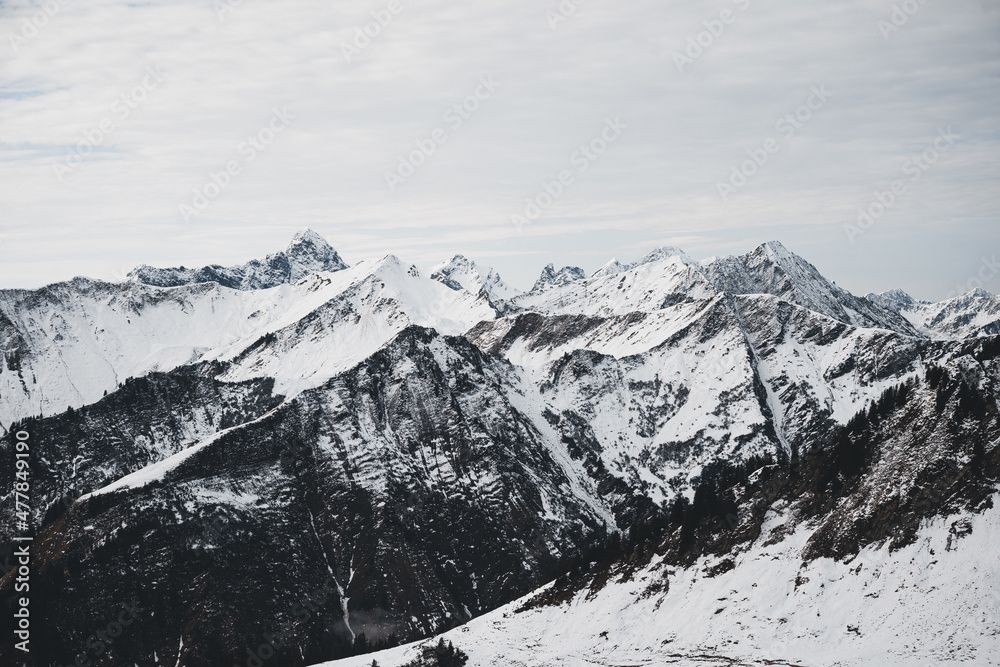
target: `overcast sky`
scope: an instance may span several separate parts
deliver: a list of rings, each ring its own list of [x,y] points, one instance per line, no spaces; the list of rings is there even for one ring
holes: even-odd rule
[[[391,252],[424,268],[459,252],[498,268],[509,282],[526,289],[547,262],[594,270],[612,257],[631,261],[657,245],[678,245],[695,258],[744,252],[775,238],[855,294],[901,287],[920,298],[941,299],[983,272],[985,289],[1000,293],[1000,275],[981,268],[1000,253],[1000,0],[696,1],[510,0],[469,3],[421,0],[339,2],[239,0],[72,0],[0,3],[0,287],[31,287],[80,275],[116,280],[138,262],[164,266],[241,262],[284,247],[296,229],[311,227],[329,239],[349,263]],[[859,226],[859,207],[880,214]]]

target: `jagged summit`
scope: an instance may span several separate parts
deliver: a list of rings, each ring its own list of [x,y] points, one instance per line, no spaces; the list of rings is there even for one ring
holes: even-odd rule
[[[309,228],[296,233],[285,250],[268,255],[264,260],[254,260],[242,265],[227,267],[212,265],[196,269],[189,269],[182,266],[174,268],[158,268],[142,265],[128,273],[128,278],[133,281],[154,286],[167,287],[209,282],[215,282],[225,287],[241,290],[264,289],[287,283],[294,283],[312,273],[341,271],[347,267],[337,252],[322,236]]]
[[[1000,334],[1000,298],[981,288],[977,288],[939,302],[917,301],[901,290],[892,290],[878,294],[868,294],[865,299],[898,313],[912,323],[917,330],[931,338],[956,339],[965,339],[979,336]]]
[[[481,294],[492,303],[503,300],[508,300],[522,293],[505,283],[497,272],[491,267],[484,267],[458,253],[450,260],[432,268],[430,278],[444,284],[454,290],[465,290],[477,295]]]
[[[761,244],[755,251],[759,251],[764,252],[775,258],[797,258],[797,256],[786,248],[780,241],[772,240]]]
[[[323,237],[312,229],[307,228],[296,232],[285,251],[287,255],[303,260],[311,257],[326,264],[335,263],[344,264],[338,253],[334,249]]]
[[[522,309],[553,313],[599,314],[659,311],[676,304],[697,300],[709,300],[721,295],[734,296],[769,295],[857,327],[886,329],[908,336],[922,336],[906,318],[877,302],[857,297],[824,278],[814,266],[776,241],[763,244],[743,255],[718,257],[697,263],[679,248],[668,246],[655,249],[636,262],[625,264],[613,259],[587,278],[582,270],[567,267],[557,272],[552,264],[546,267],[530,293],[513,301],[515,306]],[[562,286],[557,295],[546,288],[553,285]]]
[[[919,302],[906,292],[900,289],[894,289],[879,293],[870,293],[866,295],[866,299],[896,313],[917,306]]]
[[[532,288],[532,292],[540,291],[550,286],[559,285],[564,285],[576,281],[586,279],[586,274],[583,268],[567,266],[556,271],[553,263],[549,263],[542,271],[540,276]]]
[[[770,294],[795,304],[855,326],[882,328],[913,336],[919,335],[910,323],[897,313],[876,302],[857,297],[826,279],[812,264],[789,250],[778,241],[770,241],[743,255],[719,257],[702,263],[702,269],[719,291],[735,295]]]

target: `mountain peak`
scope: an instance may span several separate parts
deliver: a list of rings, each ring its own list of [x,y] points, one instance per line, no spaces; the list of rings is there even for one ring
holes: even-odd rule
[[[326,239],[311,229],[307,228],[299,231],[295,234],[283,254],[292,260],[293,267],[290,276],[290,282],[294,282],[311,273],[323,271],[334,271],[341,270],[347,267],[335,249],[328,243]],[[269,255],[268,260],[275,256]]]
[[[762,250],[776,256],[791,256],[793,255],[780,241],[772,240],[761,244],[758,248],[758,250]]]
[[[443,272],[447,273],[459,268],[473,268],[477,267],[476,263],[462,254],[455,254],[451,259],[435,266],[431,268],[431,275]]]
[[[908,293],[901,289],[897,288],[883,292],[882,295],[888,297],[897,299],[913,301],[913,298]]]
[[[465,290],[474,294],[483,294],[491,304],[501,300],[510,299],[518,295],[520,291],[506,284],[492,267],[484,267],[460,254],[456,254],[452,259],[432,268],[430,277],[454,290]]]
[[[219,265],[211,265],[196,269],[188,269],[182,266],[173,268],[157,268],[143,264],[130,272],[127,277],[135,282],[162,287],[173,287],[190,284],[215,282],[222,286],[240,290],[265,289],[287,283],[294,283],[313,273],[337,271],[348,268],[339,255],[322,236],[310,229],[304,229],[295,234],[286,249],[269,255],[263,260],[253,260],[242,265],[226,267]]]
[[[916,300],[906,292],[900,289],[893,289],[878,294],[872,293],[866,295],[866,299],[883,307],[891,311],[899,313],[903,310],[910,309],[918,305]]]
[[[684,257],[688,257],[684,251],[674,246],[662,246],[654,249],[638,261],[629,265],[629,269],[637,266],[667,259],[677,256]]]
[[[664,246],[656,248],[648,253],[638,261],[626,264],[621,263],[615,258],[612,259],[592,274],[591,278],[598,278],[615,275],[619,274],[644,265],[676,257],[685,257],[687,261],[691,261],[687,254],[682,250],[673,246]]]
[[[593,273],[591,277],[593,278],[597,278],[619,274],[628,269],[629,267],[620,262],[615,258],[612,259]]]
[[[328,241],[319,234],[310,228],[304,228],[295,233],[288,247],[290,249],[298,245],[305,243],[322,247],[330,247]]]
[[[325,256],[335,256],[339,257],[336,252],[326,239],[312,229],[306,228],[295,233],[285,250],[286,254],[290,255],[306,253],[309,254],[321,254]]]
[[[810,278],[821,277],[821,275],[813,265],[798,255],[789,250],[780,241],[769,241],[760,245],[745,256],[753,261],[769,263],[779,267],[794,277],[800,277],[809,276]]]
[[[769,294],[854,326],[883,328],[909,336],[920,336],[911,324],[895,311],[878,301],[858,298],[825,278],[812,264],[789,250],[777,240],[762,244],[746,255],[721,257],[702,263],[702,269],[719,291],[740,295]]]
[[[582,280],[586,278],[586,274],[583,268],[567,266],[556,271],[553,263],[549,263],[542,271],[540,276],[530,291],[538,291],[552,285],[564,285],[578,280]]]

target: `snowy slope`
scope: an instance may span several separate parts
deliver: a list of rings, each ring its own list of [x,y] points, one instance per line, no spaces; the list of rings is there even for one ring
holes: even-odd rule
[[[536,286],[531,292],[512,300],[511,304],[515,309],[551,314],[608,315],[658,311],[682,301],[714,298],[718,292],[694,262],[684,254],[675,254],[641,263],[633,268],[612,275],[596,275],[588,279],[580,275],[571,279],[559,279],[553,276],[546,280],[543,287]]]
[[[324,611],[323,625],[333,618],[351,632],[412,639],[494,608],[539,585],[562,557],[615,517],[579,462],[568,456],[555,433],[537,411],[532,392],[509,364],[486,356],[466,340],[411,325],[366,360],[319,386],[274,406],[270,396],[261,395],[231,428],[224,423],[178,452],[136,469],[127,442],[106,448],[90,467],[126,472],[121,476],[91,475],[81,478],[62,464],[46,478],[46,488],[74,487],[85,495],[42,521],[36,544],[46,563],[33,584],[57,586],[64,560],[71,561],[77,586],[46,597],[32,612],[44,618],[58,640],[47,646],[38,664],[48,664],[74,644],[73,627],[105,612],[104,604],[123,588],[174,590],[181,601],[156,615],[170,628],[209,627],[210,642],[192,642],[183,664],[231,664],[274,614],[317,586],[316,575],[326,570],[342,591],[343,609]],[[62,458],[82,424],[64,415],[30,422],[37,459]],[[131,413],[113,405],[119,392],[81,411],[86,425],[97,430],[105,420],[125,436],[142,429],[148,410]],[[176,664],[177,637],[144,633],[136,662],[151,665],[154,652]],[[302,639],[309,653],[332,648],[319,632]],[[176,585],[192,579],[213,582],[207,589]],[[12,489],[13,468],[0,469],[5,488]],[[14,527],[7,520],[0,524],[0,538],[9,539]],[[217,517],[223,528],[204,531],[205,519]],[[0,452],[11,453],[14,437],[0,439]],[[146,399],[142,391],[127,404]],[[12,503],[9,491],[0,500]]]
[[[616,275],[630,268],[620,262],[615,258],[612,259],[593,273],[591,277],[597,278],[602,277]]]
[[[689,299],[710,299],[720,294],[733,295],[768,294],[854,326],[887,329],[908,336],[921,336],[905,318],[875,302],[857,297],[828,281],[810,264],[777,242],[769,242],[744,255],[717,258],[696,262],[679,249],[671,247],[658,248],[638,261],[628,265],[612,260],[588,279],[581,271],[567,268],[556,274],[552,266],[547,267],[531,292],[512,300],[511,306],[521,311],[599,315],[652,312]]]
[[[898,313],[905,309],[915,308],[920,305],[925,305],[929,303],[925,301],[918,301],[901,289],[894,289],[879,294],[871,293],[867,294],[865,298],[887,309]]]
[[[465,291],[455,291],[440,282],[421,277],[414,266],[407,267],[393,255],[374,262],[367,261],[336,274],[315,274],[296,286],[308,293],[314,292],[322,302],[316,307],[313,299],[301,299],[268,324],[252,342],[245,336],[238,344],[204,354],[204,360],[217,359],[231,364],[221,379],[232,381],[263,377],[276,378],[276,391],[292,395],[306,388],[317,386],[327,379],[367,358],[410,325],[430,327],[445,335],[459,335],[477,322],[494,318],[495,313],[487,301]]]
[[[133,280],[120,285],[80,279],[39,289],[0,291],[0,341],[5,359],[0,368],[0,427],[26,414],[45,414],[93,402],[127,378],[208,359],[239,360],[228,378],[248,378],[270,373],[289,382],[278,390],[293,391],[323,379],[365,357],[410,323],[436,327],[452,335],[495,316],[492,304],[503,303],[504,312],[607,317],[650,313],[649,324],[619,337],[617,357],[640,340],[653,341],[657,320],[673,320],[675,305],[708,302],[721,295],[765,293],[856,326],[888,328],[904,335],[919,335],[901,316],[867,300],[859,300],[821,278],[809,264],[772,242],[743,257],[714,260],[701,266],[674,248],[661,248],[622,270],[586,278],[581,270],[547,268],[534,291],[518,296],[494,274],[460,257],[435,271],[436,280],[425,279],[393,258],[343,268],[335,251],[313,232],[302,232],[279,257],[292,263],[263,282],[280,283],[268,289],[248,289],[242,278],[237,290],[214,282],[158,287]],[[336,273],[307,273],[319,267],[337,268]],[[593,349],[608,353],[606,344]]]
[[[844,563],[825,558],[803,563],[798,556],[811,531],[802,525],[777,544],[768,544],[770,534],[783,526],[788,516],[778,510],[769,517],[766,533],[747,551],[736,556],[734,569],[713,577],[707,571],[719,560],[704,558],[688,569],[665,568],[655,563],[627,581],[616,581],[595,594],[579,593],[569,605],[517,611],[530,597],[510,604],[443,635],[470,656],[470,664],[479,667],[571,667],[675,665],[679,667],[791,665],[806,667],[926,667],[930,665],[1000,665],[1000,568],[995,557],[995,546],[1000,539],[1000,511],[995,509],[981,515],[959,515],[934,519],[922,530],[917,542],[894,552],[873,546]],[[325,667],[369,667],[375,659],[380,667],[397,667],[412,659],[423,642],[378,653],[325,663]],[[955,541],[953,526],[965,525],[972,533]],[[654,591],[665,580],[670,583],[668,592]]]
[[[614,258],[594,272],[592,278],[616,275],[645,264],[670,258],[671,256],[680,255],[687,256],[682,250],[671,246],[657,248],[652,251],[639,260],[628,264],[623,264]]]
[[[710,300],[690,300],[647,313],[601,316],[526,313],[481,323],[466,334],[480,347],[525,369],[539,389],[539,398],[566,440],[587,444],[608,471],[659,502],[687,492],[705,465],[718,460],[738,460],[767,453],[789,456],[812,446],[836,424],[842,424],[889,388],[923,371],[926,362],[949,357],[945,347],[881,329],[858,328],[770,295],[718,296]],[[678,267],[668,261],[629,271],[614,279],[615,285],[651,270]],[[650,293],[640,286],[639,295]]]
[[[143,634],[134,662],[145,665],[154,654],[173,664],[231,664],[270,623],[275,605],[291,605],[328,573],[337,581],[328,615],[337,629],[333,638],[314,622],[291,663],[348,654],[353,636],[417,638],[484,613],[536,586],[581,546],[604,536],[604,526],[627,530],[679,497],[694,498],[715,469],[769,456],[779,468],[825,456],[831,435],[900,383],[923,383],[889,421],[872,419],[896,439],[874,456],[869,486],[845,499],[836,485],[819,490],[809,510],[773,502],[759,534],[725,547],[736,567],[723,573],[720,559],[672,565],[669,592],[642,593],[664,574],[661,561],[642,565],[647,581],[620,582],[566,606],[474,620],[455,640],[483,664],[730,664],[784,658],[800,664],[858,664],[856,656],[891,655],[884,664],[907,664],[903,624],[861,593],[865,586],[893,604],[916,604],[917,596],[899,584],[914,572],[933,582],[921,590],[941,609],[925,616],[929,628],[962,611],[959,567],[981,567],[976,559],[930,561],[903,538],[890,555],[880,546],[917,530],[935,545],[943,539],[934,512],[901,511],[906,496],[948,478],[930,464],[947,459],[969,465],[996,449],[997,341],[975,317],[988,312],[979,293],[940,311],[942,324],[980,336],[963,342],[912,324],[904,294],[860,300],[823,278],[810,264],[773,242],[742,256],[697,262],[675,248],[659,248],[634,264],[610,263],[589,278],[580,269],[548,267],[531,293],[510,292],[496,274],[458,255],[427,278],[392,255],[342,268],[312,234],[300,234],[281,256],[307,258],[284,271],[278,261],[222,271],[208,283],[200,272],[167,271],[175,287],[76,280],[36,290],[0,291],[0,424],[44,412],[30,427],[40,436],[35,507],[47,585],[60,590],[44,613],[60,652],[126,587],[179,579],[206,581],[169,610],[171,628],[203,627],[215,640]],[[952,547],[995,538],[995,514],[945,507]],[[829,607],[837,625],[790,621],[803,590]],[[855,572],[844,556],[863,534],[865,554],[886,569],[882,578]],[[991,639],[951,631],[947,656],[984,650]],[[203,534],[201,522],[222,515],[233,528],[223,536]],[[64,590],[59,576],[71,566],[84,583]],[[92,494],[65,508],[56,501],[68,492]],[[628,624],[636,614],[656,624],[644,631]],[[271,564],[295,562],[277,574]],[[767,642],[786,641],[784,654]],[[977,614],[982,600],[967,597]]]
[[[592,448],[609,471],[660,502],[688,489],[689,480],[698,475],[703,464],[710,460],[773,452],[780,445],[769,433],[769,420],[754,390],[754,371],[750,352],[736,321],[720,298],[712,301],[692,301],[648,314],[637,313],[606,318],[525,315],[481,324],[467,334],[477,344],[525,369],[539,389],[539,399],[564,438]],[[729,323],[706,337],[706,324],[721,318]]]

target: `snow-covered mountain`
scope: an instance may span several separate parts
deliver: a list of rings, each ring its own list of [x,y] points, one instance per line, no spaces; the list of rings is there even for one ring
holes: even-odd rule
[[[532,292],[539,291],[554,286],[561,286],[571,282],[585,279],[586,275],[583,269],[576,267],[567,266],[557,271],[553,264],[548,264],[542,271],[532,288]]]
[[[791,467],[767,465],[737,476],[708,495],[656,524],[637,525],[629,535],[590,552],[550,585],[443,635],[478,665],[778,665],[844,665],[859,666],[994,665],[1000,650],[1000,568],[996,556],[1000,527],[1000,431],[994,408],[1000,381],[1000,345],[995,340],[969,345],[966,354],[915,377],[887,394],[822,452]],[[325,667],[401,666],[436,638],[370,655],[328,663]]]
[[[676,255],[686,255],[683,251],[674,247],[670,246],[655,249],[638,261],[627,264],[623,264],[614,258],[598,269],[591,277],[594,278],[615,275],[642,265],[666,259]]]
[[[624,271],[629,267],[625,265],[614,258],[608,262],[593,273],[591,276],[597,278],[607,276],[615,275]]]
[[[870,301],[899,313],[913,324],[916,329],[930,337],[954,340],[986,335],[1000,335],[1000,297],[992,294],[980,288],[959,296],[935,303],[916,300],[901,290],[894,290],[878,294],[869,294],[866,298]]]
[[[628,660],[575,615],[591,615],[614,630],[606,610],[662,604],[661,621],[699,606],[721,581],[749,581],[767,564],[779,589],[767,603],[794,605],[800,561],[839,572],[851,552],[867,549],[901,577],[903,562],[878,550],[880,544],[908,544],[937,513],[992,525],[986,506],[939,494],[917,507],[910,496],[934,485],[947,461],[963,467],[962,493],[988,498],[998,457],[997,340],[985,327],[931,331],[908,314],[925,306],[896,294],[859,299],[822,277],[813,266],[774,242],[743,255],[698,262],[675,248],[658,249],[633,264],[610,263],[589,277],[581,269],[547,267],[533,289],[521,295],[491,270],[458,255],[426,276],[392,255],[346,267],[326,241],[304,231],[281,256],[299,268],[267,275],[244,267],[223,276],[233,287],[175,272],[173,286],[76,280],[35,290],[0,290],[0,424],[33,433],[33,522],[45,605],[33,610],[52,634],[36,664],[70,663],[79,635],[108,613],[108,603],[134,594],[158,606],[156,620],[121,643],[113,664],[243,664],[247,648],[291,618],[296,604],[324,583],[330,592],[272,664],[306,665],[349,654],[363,645],[420,639],[480,616],[536,589],[594,548],[605,551],[618,530],[646,551],[625,561],[650,582],[672,569],[674,597],[635,594],[634,586],[599,587],[600,607],[572,593],[579,571],[556,587],[575,600],[568,610],[546,604],[531,614],[580,627],[575,637],[598,661]],[[653,664],[686,652],[771,660],[756,638],[777,615],[752,617],[757,598],[748,596],[719,614],[746,629],[740,651],[723,650],[712,627],[682,626],[673,645],[620,633]],[[470,654],[494,661],[486,646],[506,647],[499,629],[537,631],[499,616],[488,627],[475,620]],[[842,595],[856,606],[867,579],[846,576],[812,596]],[[587,657],[576,649],[538,638],[551,664]],[[737,536],[705,507],[732,507],[740,506]],[[0,542],[15,534],[14,516],[0,515]],[[13,489],[14,469],[0,469],[0,489]],[[843,439],[871,444],[848,457]],[[986,296],[953,305],[974,313]],[[760,476],[780,480],[780,487],[759,488]],[[6,432],[0,451],[14,449],[14,433]],[[4,599],[15,594],[7,577],[0,582]],[[960,612],[943,597],[941,614]],[[798,640],[817,631],[807,623]]]
[[[252,260],[244,265],[228,267],[213,265],[195,269],[187,269],[183,267],[165,269],[142,265],[130,271],[127,278],[139,283],[163,287],[172,287],[201,283],[214,282],[221,286],[239,290],[260,290],[298,281],[312,273],[339,271],[347,267],[337,252],[316,232],[307,229],[296,234],[285,250],[269,255],[263,260]]]
[[[865,298],[887,309],[895,312],[899,312],[903,310],[915,308],[921,305],[925,305],[930,302],[918,301],[901,289],[894,289],[879,294],[869,293]]]
[[[638,264],[633,268],[611,275],[596,275],[586,279],[582,271],[574,272],[564,269],[558,274],[547,277],[544,273],[531,291],[512,300],[510,305],[517,311],[547,313],[597,315],[663,311],[676,303],[698,299],[711,299],[717,295],[717,291],[695,262],[685,255],[677,254]]]
[[[521,292],[505,283],[497,272],[491,267],[483,267],[461,255],[456,255],[450,260],[432,268],[430,277],[456,290],[464,290],[477,295],[482,294],[491,304],[517,297]]]
[[[713,259],[703,264],[704,271],[718,290],[731,294],[769,294],[851,325],[870,328],[882,328],[908,335],[917,334],[908,322],[897,314],[850,293],[825,279],[815,267],[777,242],[769,242],[744,255]]]
[[[115,284],[80,278],[34,290],[0,290],[0,332],[6,363],[0,374],[0,427],[7,428],[13,420],[30,415],[51,414],[94,402],[129,378],[213,359],[230,362],[225,380],[239,380],[257,377],[274,377],[282,393],[317,385],[373,353],[410,324],[433,327],[445,334],[460,334],[475,323],[495,316],[489,304],[464,291],[456,291],[420,275],[417,269],[389,256],[332,273],[313,273],[295,283],[259,290],[238,290],[207,282],[164,288],[129,281]]]
[[[557,273],[550,264],[530,292],[511,300],[511,306],[521,311],[599,314],[660,311],[682,301],[751,295],[768,294],[853,326],[885,329],[909,336],[921,336],[910,323],[896,312],[870,300],[856,297],[827,280],[810,264],[776,242],[769,242],[744,255],[716,258],[697,262],[677,248],[667,247],[656,249],[635,263],[625,265],[613,260],[587,278],[582,270],[566,267]]]

